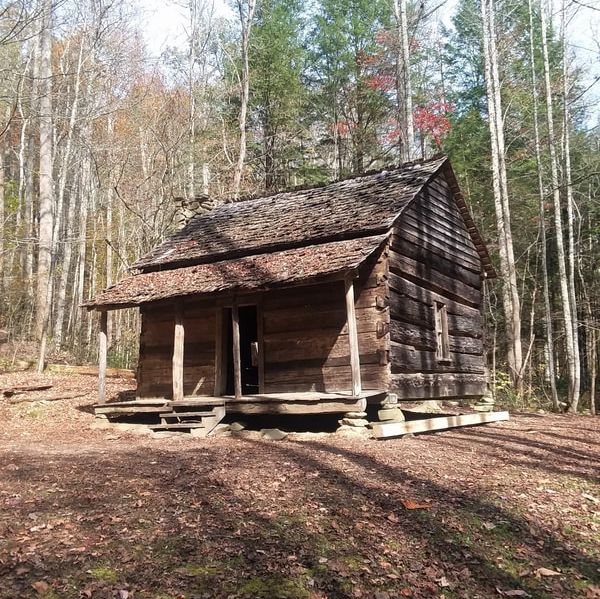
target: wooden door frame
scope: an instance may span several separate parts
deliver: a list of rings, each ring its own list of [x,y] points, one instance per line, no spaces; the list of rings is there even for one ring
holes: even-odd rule
[[[219,397],[224,395],[226,387],[226,376],[229,360],[227,349],[227,322],[225,316],[227,309],[232,310],[234,303],[237,307],[256,306],[257,314],[258,369],[258,379],[259,393],[264,393],[265,364],[264,355],[264,321],[263,316],[264,312],[262,298],[248,298],[243,296],[239,298],[229,298],[218,301],[216,308],[215,353],[215,375],[214,396]]]

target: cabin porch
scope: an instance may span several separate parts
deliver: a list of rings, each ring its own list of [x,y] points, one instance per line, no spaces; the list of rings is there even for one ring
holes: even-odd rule
[[[226,414],[271,416],[280,415],[344,414],[350,412],[363,412],[370,401],[383,402],[387,396],[385,392],[375,390],[362,393],[359,397],[346,393],[299,392],[293,393],[273,393],[250,395],[240,397],[230,396],[189,396],[177,400],[158,398],[138,399],[95,404],[94,409],[96,416],[116,420],[124,417],[145,422],[151,430],[196,430],[196,435],[207,436],[219,424]]]
[[[169,411],[175,411],[179,408],[186,407],[192,410],[219,404],[225,406],[227,413],[238,414],[300,414],[323,413],[343,413],[353,411],[365,411],[368,402],[384,402],[387,395],[386,391],[376,390],[363,391],[360,396],[354,396],[350,393],[302,392],[276,393],[266,393],[237,397],[229,395],[219,396],[187,396],[180,400],[174,400],[166,398],[138,398],[131,400],[94,404],[95,415],[105,415],[109,417],[117,417],[121,415],[133,416],[139,414],[163,413]]]

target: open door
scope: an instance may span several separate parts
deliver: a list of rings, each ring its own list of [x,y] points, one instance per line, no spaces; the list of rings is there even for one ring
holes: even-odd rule
[[[258,394],[260,390],[259,373],[259,364],[260,358],[259,343],[263,340],[259,340],[259,328],[258,323],[259,313],[257,305],[247,305],[238,307],[239,319],[241,383],[242,395],[251,395]],[[231,307],[224,310],[225,345],[224,343],[226,369],[225,390],[225,395],[234,395],[235,391],[234,378],[233,335]]]

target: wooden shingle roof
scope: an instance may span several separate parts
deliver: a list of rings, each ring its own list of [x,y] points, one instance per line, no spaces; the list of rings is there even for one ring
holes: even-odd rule
[[[156,271],[128,276],[99,294],[91,301],[83,305],[89,308],[100,307],[106,309],[131,307],[145,303],[190,295],[242,290],[251,291],[319,280],[356,269],[386,241],[388,235],[379,235],[316,245],[179,268],[174,270]]]
[[[213,261],[231,257],[261,253],[388,231],[399,214],[446,162],[446,157],[359,176],[318,187],[284,192],[265,197],[224,204],[210,212],[194,218],[182,229],[135,263],[132,267],[146,271],[187,264]]]
[[[89,308],[125,307],[180,296],[240,290],[255,290],[318,280],[356,268],[380,246],[403,211],[434,177],[441,174],[446,178],[481,260],[482,268],[489,277],[496,276],[489,255],[463,198],[448,160],[443,157],[363,175],[318,187],[282,192],[274,195],[224,204],[205,214],[193,218],[187,225],[133,265],[139,272],[123,279],[85,304]]]

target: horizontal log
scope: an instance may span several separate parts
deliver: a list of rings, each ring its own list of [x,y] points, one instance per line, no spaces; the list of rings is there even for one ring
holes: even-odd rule
[[[263,304],[263,310],[266,312],[280,308],[287,308],[301,306],[330,306],[333,298],[339,297],[343,303],[344,297],[344,290],[343,281],[319,285],[315,285],[292,289],[273,290],[264,295]]]
[[[265,392],[316,391],[328,392],[339,391],[347,391],[351,389],[351,371],[349,365],[336,367],[316,368],[279,372],[272,372],[266,369],[265,374]],[[388,379],[389,366],[369,365],[361,366],[361,377],[366,389],[384,389]]]
[[[446,373],[432,374],[416,374],[392,374],[390,378],[389,387],[390,392],[397,394],[399,400],[454,398],[481,397],[487,392],[487,376],[480,374]]]
[[[444,257],[452,256],[452,259],[464,267],[472,270],[473,272],[480,273],[482,269],[482,265],[480,257],[472,254],[467,254],[454,248],[449,248],[447,244],[426,235],[398,227],[396,227],[392,236],[392,242],[397,238],[401,238],[406,240],[410,243],[424,248],[434,254]]]
[[[433,307],[436,302],[443,303],[446,307],[448,313],[471,318],[483,326],[481,314],[478,307],[473,307],[457,301],[452,300],[441,294],[425,288],[418,284],[406,278],[391,272],[388,280],[390,288],[401,296],[407,297],[423,303],[429,306]]]
[[[390,335],[390,341],[412,346],[418,349],[429,351],[436,351],[437,345],[437,340],[435,332],[413,324],[401,322],[397,320],[392,320],[389,325]],[[449,347],[451,352],[472,354],[477,355],[483,355],[483,343],[481,339],[469,337],[459,337],[450,335],[449,338]]]
[[[420,239],[425,239],[432,238],[443,244],[448,248],[448,252],[452,255],[454,250],[476,258],[480,257],[472,241],[453,235],[452,231],[446,230],[441,226],[428,222],[420,221],[407,215],[400,222],[397,229],[402,230],[407,230]]]
[[[482,285],[482,277],[480,273],[463,267],[454,260],[434,254],[422,246],[418,246],[399,237],[395,237],[392,242],[391,249],[394,253],[393,259],[397,259],[398,255],[407,256],[419,262],[433,267],[438,271],[444,274],[457,279],[479,290]]]
[[[407,434],[411,434],[428,432],[458,427],[477,425],[501,421],[506,421],[510,418],[508,412],[489,412],[487,413],[468,414],[451,416],[435,417],[418,420],[399,422],[379,423],[373,424],[373,433],[376,438],[386,438],[399,436]]]
[[[279,334],[285,335],[294,332],[300,332],[318,330],[335,330],[341,333],[347,333],[345,308],[341,307],[324,310],[315,310],[310,307],[287,308],[264,312],[264,329],[265,335],[273,336]],[[379,316],[378,312],[370,308],[361,308],[356,310],[357,320],[357,325],[359,332],[369,332],[375,330],[375,323]]]
[[[393,290],[390,290],[390,311],[391,321],[396,320],[417,325],[426,329],[435,330],[435,319],[432,306],[417,301],[399,294]],[[459,336],[466,336],[476,338],[482,338],[482,319],[480,315],[471,317],[457,315],[455,314],[448,314],[448,330],[450,335]]]
[[[424,190],[419,199],[416,207],[419,212],[424,212],[432,217],[441,219],[458,229],[468,232],[467,226],[458,208],[453,199],[448,200],[444,195],[444,192],[436,189],[431,186]]]
[[[0,388],[0,393],[5,397],[12,397],[12,396],[35,391],[41,391],[48,390],[54,386],[51,384],[40,384],[36,385],[28,385],[14,386],[6,388]]]
[[[301,359],[293,361],[289,361],[267,362],[265,366],[271,373],[287,371],[300,371],[312,368],[321,368],[343,366],[348,366],[350,363],[350,354],[337,357],[326,357],[318,359]],[[361,365],[366,364],[379,364],[380,360],[380,354],[377,350],[373,352],[360,354],[360,361]]]
[[[483,374],[485,370],[484,356],[451,352],[448,360],[438,360],[435,351],[426,351],[417,349],[412,346],[391,342],[390,351],[391,370],[392,374],[410,372],[421,373],[478,373]]]
[[[274,339],[266,335],[264,341],[265,359],[266,363],[284,362],[296,360],[327,358],[335,358],[348,355],[349,347],[348,335],[334,333],[329,335],[321,334],[315,335],[299,334],[291,335],[286,338],[279,337]],[[359,345],[364,351],[373,350],[384,346],[385,341],[378,338],[376,332],[372,331],[368,333],[360,333],[359,338]]]
[[[297,414],[295,415],[306,414],[343,413],[354,411],[363,411],[366,407],[366,399],[363,398],[359,399],[351,398],[345,399],[337,398],[335,399],[321,399],[317,402],[303,402],[297,401],[285,402],[284,400],[269,402],[255,402],[251,399],[247,399],[237,402],[227,402],[227,412],[241,414]]]
[[[456,301],[478,308],[481,302],[481,291],[466,284],[454,278],[450,277],[431,267],[407,257],[397,253],[390,262],[390,274],[396,274],[404,277],[423,287],[445,296]]]
[[[467,248],[474,249],[475,247],[463,220],[458,225],[430,211],[426,206],[413,204],[410,208],[403,213],[402,220],[411,224],[417,228],[429,227],[431,230],[436,231],[447,237],[451,238],[463,245]]]
[[[46,372],[51,373],[59,373],[85,375],[98,376],[98,366],[79,366],[60,364],[48,364],[46,368]],[[112,378],[135,378],[135,373],[133,370],[116,368],[106,368],[106,376]]]

